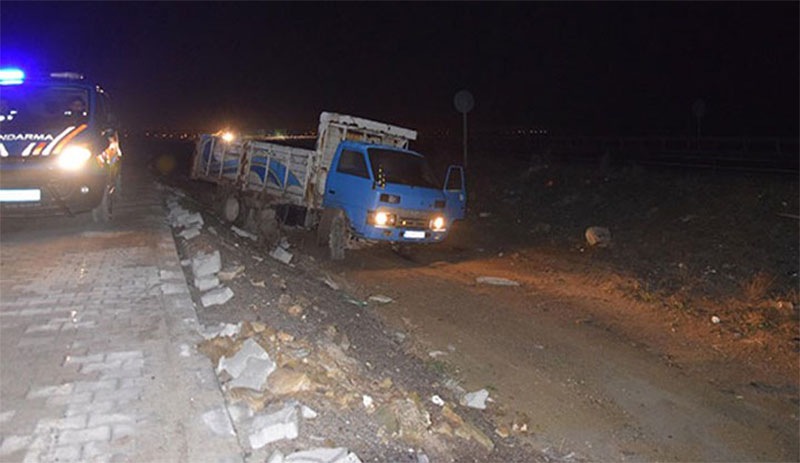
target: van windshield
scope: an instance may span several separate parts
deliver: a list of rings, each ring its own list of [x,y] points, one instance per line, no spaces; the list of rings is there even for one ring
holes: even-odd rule
[[[412,153],[396,150],[381,148],[368,148],[368,155],[376,183],[392,183],[404,185],[438,189],[440,186],[432,170],[424,157]]]
[[[88,91],[79,87],[44,85],[20,85],[16,86],[4,86],[0,95],[0,132],[7,133],[11,132],[54,131],[78,123],[86,122],[89,116],[88,101]]]

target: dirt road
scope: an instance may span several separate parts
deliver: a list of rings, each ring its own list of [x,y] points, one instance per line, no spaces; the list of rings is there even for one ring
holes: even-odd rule
[[[765,377],[765,373],[715,350],[713,326],[703,333],[684,331],[679,319],[666,319],[604,290],[602,284],[585,285],[520,251],[510,256],[487,251],[446,248],[422,251],[404,259],[386,249],[353,251],[342,264],[325,264],[354,283],[363,296],[379,293],[396,299],[379,310],[389,324],[413,333],[419,357],[428,358],[432,367],[446,369],[469,390],[488,388],[495,401],[489,407],[499,428],[522,416],[529,420],[529,438],[540,450],[548,447],[571,451],[591,461],[774,461],[797,460],[798,452],[796,390],[783,378]],[[517,288],[477,284],[475,278],[484,275],[504,277],[521,283]],[[447,354],[433,359],[427,354],[438,351]]]

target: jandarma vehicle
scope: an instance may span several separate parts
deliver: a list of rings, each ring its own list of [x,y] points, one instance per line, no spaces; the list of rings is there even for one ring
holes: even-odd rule
[[[121,156],[116,119],[111,111],[109,97],[100,87],[85,80],[82,75],[73,73],[54,73],[44,76],[26,76],[21,69],[0,69],[0,213],[4,216],[19,216],[53,214],[71,215],[91,211],[96,222],[110,221],[113,203],[121,188]]]

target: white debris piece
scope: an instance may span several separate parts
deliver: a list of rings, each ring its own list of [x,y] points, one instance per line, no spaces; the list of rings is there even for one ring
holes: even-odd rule
[[[289,264],[293,258],[293,254],[278,246],[270,254],[270,256],[279,261],[285,264]]]
[[[202,418],[205,424],[211,429],[213,433],[219,436],[233,436],[235,433],[233,426],[225,409],[221,408],[216,408],[203,414]]]
[[[433,395],[431,398],[431,401],[436,405],[442,407],[440,406],[444,406],[445,402],[444,401],[441,397],[437,395]]]
[[[305,419],[312,419],[317,418],[318,414],[316,411],[305,405],[302,405],[300,411],[301,409],[301,416]]]
[[[182,267],[187,267],[191,265],[192,261],[189,259],[183,259],[185,260],[181,260],[180,263]]]
[[[476,278],[477,283],[481,284],[485,284],[497,286],[520,286],[520,283],[516,281],[504,278],[499,277],[487,276],[481,276]]]
[[[200,228],[187,228],[182,231],[177,235],[184,239],[189,240],[198,236],[202,233],[201,232]]]
[[[718,324],[722,321],[721,320],[718,316],[715,315],[711,317],[711,322],[714,324]]]
[[[372,397],[370,395],[364,394],[362,397],[362,402],[364,407],[367,408],[371,408],[373,405],[374,401]]]
[[[192,270],[195,277],[200,277],[215,274],[221,270],[221,257],[219,251],[217,250],[210,254],[199,253],[192,259]]]
[[[239,351],[232,357],[228,359],[223,356],[219,361],[217,369],[217,374],[223,371],[227,371],[233,378],[238,378],[247,367],[247,362],[251,359],[266,360],[271,362],[269,355],[253,338],[248,338],[242,345]],[[271,373],[275,368],[274,362],[272,362],[272,367],[269,372]]]
[[[387,304],[393,302],[393,299],[387,296],[381,295],[371,295],[373,296],[369,296],[368,300],[374,302],[381,304]]]
[[[219,277],[212,275],[208,275],[201,277],[196,277],[194,280],[194,285],[198,290],[202,291],[206,291],[219,286],[220,282]]]
[[[190,357],[191,355],[191,347],[187,344],[181,344],[179,347],[180,351],[179,355],[182,357]]]
[[[244,238],[247,238],[253,241],[257,241],[258,237],[255,235],[238,227],[234,225],[232,227],[231,225],[231,230],[237,235]]]
[[[473,408],[480,409],[482,410],[487,408],[485,403],[488,398],[489,394],[486,389],[482,389],[477,391],[468,393],[463,396],[461,400],[461,404],[468,407]]]
[[[448,353],[443,351],[438,350],[434,350],[429,352],[428,355],[433,358],[437,358],[439,357],[448,355]]]
[[[293,439],[298,437],[298,419],[296,406],[292,405],[288,405],[276,412],[266,415],[260,415],[255,417],[252,423],[249,441],[251,448],[255,449],[259,449],[272,442],[284,439]],[[293,460],[284,460],[287,461],[295,461]]]
[[[201,301],[204,307],[209,307],[215,305],[221,305],[225,303],[233,297],[234,293],[230,288],[224,286],[219,288],[212,290],[205,294],[201,297]]]

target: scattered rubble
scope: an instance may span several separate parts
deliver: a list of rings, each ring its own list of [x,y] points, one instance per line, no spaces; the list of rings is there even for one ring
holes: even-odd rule
[[[237,235],[241,237],[249,239],[253,241],[258,241],[258,237],[254,234],[244,230],[234,225],[232,227],[231,225],[231,230]]]
[[[220,281],[232,281],[240,275],[244,273],[245,269],[244,265],[239,265],[235,267],[229,267],[219,271],[217,275]]]
[[[214,288],[220,285],[220,281],[217,276],[213,275],[209,275],[201,277],[196,277],[194,280],[194,285],[198,290],[202,291],[206,291]]]
[[[242,347],[234,356],[229,359],[224,357],[220,358],[217,369],[218,373],[224,371],[230,374],[233,379],[227,384],[228,390],[239,387],[258,391],[262,390],[266,382],[267,378],[276,368],[276,364],[270,358],[267,352],[252,338],[243,343]]]
[[[192,272],[196,278],[215,274],[221,270],[221,257],[219,251],[217,250],[212,253],[208,254],[201,252],[196,255],[192,260]]]
[[[297,406],[293,404],[289,404],[277,411],[269,414],[259,415],[254,418],[251,426],[252,430],[248,437],[250,445],[253,449],[259,449],[272,442],[285,439],[293,439],[298,437],[298,415]]]
[[[201,296],[201,302],[204,307],[208,307],[216,305],[222,305],[233,297],[234,293],[230,288],[226,287],[219,287],[219,288],[212,290]]]
[[[464,395],[460,401],[462,405],[472,408],[481,409],[481,410],[486,409],[486,403],[485,403],[488,398],[489,394],[486,389],[482,389],[477,391],[468,393]]]
[[[293,254],[287,251],[283,247],[277,246],[270,254],[271,257],[283,263],[288,265],[291,261],[293,257]]]

